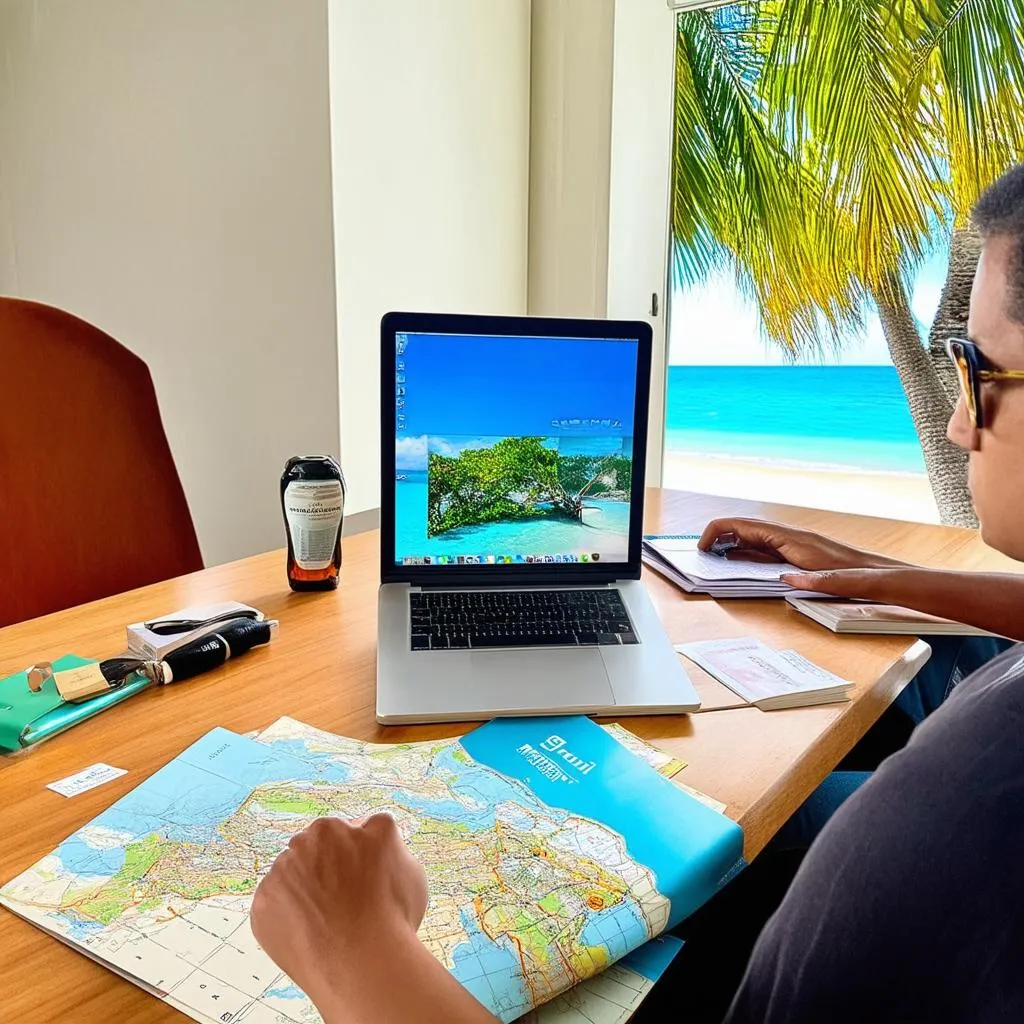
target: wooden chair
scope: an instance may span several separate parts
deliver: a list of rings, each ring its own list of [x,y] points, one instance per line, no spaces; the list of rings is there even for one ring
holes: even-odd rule
[[[0,626],[27,619],[202,568],[203,564],[193,523],[163,428],[153,384],[146,364],[109,336],[80,319],[49,306],[0,297]],[[154,615],[171,610],[154,608]]]

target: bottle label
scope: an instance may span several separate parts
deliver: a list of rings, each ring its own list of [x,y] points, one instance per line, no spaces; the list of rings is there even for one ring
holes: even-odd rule
[[[317,481],[293,481],[286,486],[284,498],[285,515],[289,530],[296,564],[303,570],[320,570],[328,567],[332,562],[343,516],[344,496],[341,481],[333,480]]]

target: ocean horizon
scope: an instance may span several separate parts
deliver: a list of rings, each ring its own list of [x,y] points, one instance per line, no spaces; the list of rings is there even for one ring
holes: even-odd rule
[[[926,472],[923,457],[898,374],[893,366],[699,366],[671,365],[668,370],[665,445],[667,454],[691,455],[807,470],[838,470],[848,472],[919,474]]]

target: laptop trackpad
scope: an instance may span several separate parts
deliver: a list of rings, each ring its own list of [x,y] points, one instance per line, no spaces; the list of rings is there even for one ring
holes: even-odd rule
[[[602,657],[597,649],[561,649],[476,652],[471,653],[473,702],[498,714],[503,710],[531,710],[609,707],[614,706],[614,695]]]

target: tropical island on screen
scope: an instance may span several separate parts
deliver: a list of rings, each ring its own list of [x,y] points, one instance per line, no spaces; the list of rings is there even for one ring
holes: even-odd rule
[[[560,446],[564,439],[531,436],[501,438],[486,446],[461,448],[457,455],[451,455],[452,445],[443,438],[432,444],[428,459],[428,535],[433,538],[452,530],[494,523],[528,520],[564,520],[588,526],[590,518],[601,519],[606,503],[629,503],[632,475],[632,460],[621,451],[621,439],[614,439],[618,451],[607,451],[607,443],[593,446],[604,451],[581,451],[578,443],[563,451]]]

